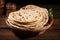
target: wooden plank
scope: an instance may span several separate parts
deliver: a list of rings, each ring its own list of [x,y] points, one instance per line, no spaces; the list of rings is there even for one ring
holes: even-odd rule
[[[0,29],[0,40],[19,40],[17,36],[15,35],[11,29],[7,30],[9,29]]]
[[[43,34],[36,37],[30,38],[25,39],[27,40],[60,40],[60,31],[59,33],[60,30],[49,30],[47,31]]]
[[[26,40],[60,40],[60,30],[47,30],[46,32],[41,35],[35,37],[23,39]],[[16,36],[14,32],[10,29],[0,29],[0,40],[21,40],[21,38]],[[23,35],[23,34],[22,33],[22,35]]]

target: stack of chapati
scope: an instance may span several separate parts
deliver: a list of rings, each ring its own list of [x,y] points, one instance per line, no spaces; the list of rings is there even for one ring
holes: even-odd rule
[[[46,25],[47,24],[49,19],[48,14],[48,12],[46,8],[39,7],[34,5],[28,5],[24,7],[23,6],[20,10],[13,12],[9,13],[9,15],[7,21],[9,25],[20,29],[26,30],[37,31],[43,28],[45,24]]]

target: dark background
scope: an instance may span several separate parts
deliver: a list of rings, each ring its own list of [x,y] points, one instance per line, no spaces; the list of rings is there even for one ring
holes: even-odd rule
[[[60,4],[60,1],[58,0],[6,0],[6,3],[11,2],[13,2],[17,4]]]
[[[15,3],[16,4],[18,8],[16,9],[20,9],[19,8],[24,6],[28,4],[32,4],[37,5],[39,6],[40,4],[43,5],[60,5],[60,1],[58,0],[6,0],[5,3],[5,4],[10,3]]]

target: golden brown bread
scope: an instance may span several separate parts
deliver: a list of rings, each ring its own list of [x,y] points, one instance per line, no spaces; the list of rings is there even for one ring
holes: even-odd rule
[[[7,21],[6,21],[8,25],[11,26],[12,29],[16,30],[16,33],[17,31],[20,33],[20,35],[22,35],[23,36],[24,35],[25,36],[27,35],[27,36],[30,36],[31,33],[31,36],[36,33],[38,34],[40,31],[42,31],[42,30],[47,30],[52,24],[53,23],[53,18],[51,16],[49,20],[48,11],[46,8],[39,7],[34,5],[28,5],[24,7],[24,10],[23,7],[19,11],[12,12],[9,15],[7,19]],[[48,21],[49,21],[49,24]],[[32,33],[34,33],[32,34]],[[48,23],[48,24],[47,23]],[[46,25],[47,24],[47,25]],[[21,32],[21,33],[20,32]],[[23,34],[23,35],[22,35]]]

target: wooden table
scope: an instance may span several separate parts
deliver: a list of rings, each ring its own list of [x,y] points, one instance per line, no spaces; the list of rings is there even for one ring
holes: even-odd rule
[[[54,21],[54,24],[51,26],[53,27],[51,27],[43,34],[32,38],[22,39],[15,35],[15,34],[12,30],[12,29],[7,26],[5,22],[6,17],[4,16],[5,17],[0,17],[0,40],[60,40],[60,5],[38,5],[44,7],[48,9],[49,8],[53,8]]]

